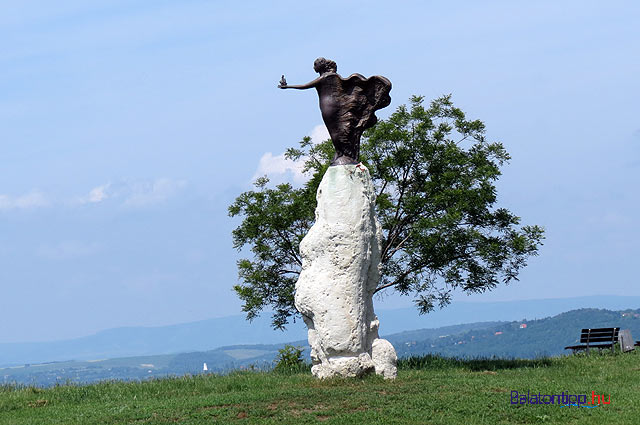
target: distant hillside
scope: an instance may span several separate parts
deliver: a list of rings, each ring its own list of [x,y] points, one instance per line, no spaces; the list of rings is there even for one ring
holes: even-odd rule
[[[422,334],[417,330],[409,340],[398,334],[389,337],[400,356],[420,355],[428,353],[435,353],[446,356],[465,357],[490,356],[505,357],[532,358],[543,356],[555,356],[570,353],[564,347],[579,342],[580,329],[588,327],[619,327],[623,329],[630,329],[632,334],[636,339],[640,339],[640,309],[636,310],[613,311],[596,309],[578,309],[549,318],[501,323],[494,326],[457,333],[444,333],[437,337],[433,337],[433,332]]]
[[[248,322],[243,315],[232,316],[162,327],[137,327],[106,330],[90,336],[65,341],[20,343],[0,343],[0,367],[57,361],[106,359],[111,358],[141,356],[212,350],[219,347],[242,344],[277,344],[306,338],[306,329],[301,321],[290,325],[286,332],[271,330],[268,312],[252,322]],[[640,308],[640,297],[601,296],[483,303],[456,302],[444,309],[420,316],[414,308],[388,310],[376,308],[376,312],[381,322],[381,335],[389,335],[414,329],[435,328],[469,323],[493,321],[509,321],[549,317],[573,309],[588,307],[616,310],[627,308]]]
[[[272,330],[268,316],[259,318],[249,323],[243,315],[239,315],[170,326],[120,328],[103,331],[94,335],[65,341],[26,343],[10,343],[0,344],[0,367],[57,361],[106,359],[110,358],[140,356],[211,350],[218,347],[235,344],[281,343],[306,337],[306,331],[303,323],[293,324],[287,332]]]
[[[0,383],[13,383],[32,384],[40,386],[49,386],[64,382],[87,383],[103,380],[130,380],[173,375],[195,374],[202,373],[205,362],[209,371],[222,373],[231,370],[251,367],[264,368],[271,368],[278,352],[286,344],[282,344],[236,345],[223,347],[213,350],[173,354],[127,357],[104,360],[88,361],[70,361],[23,365],[0,369]],[[399,341],[408,341],[414,339],[434,338],[444,333],[457,333],[481,329],[491,326],[498,326],[503,322],[483,322],[451,326],[435,329],[404,332],[396,335]],[[292,341],[288,344],[304,348],[304,356],[309,359],[309,348],[306,340]]]
[[[88,383],[106,380],[138,380],[168,376],[190,374],[198,374],[203,372],[203,364],[207,364],[209,372],[222,373],[232,370],[253,367],[267,369],[272,367],[274,358],[285,344],[276,344],[272,345],[244,345],[224,347],[209,351],[159,355],[128,357],[91,361],[70,361],[23,365],[0,369],[0,385],[14,383],[41,386],[50,386],[63,383]],[[291,342],[296,346],[305,347],[306,341]]]
[[[498,322],[483,322],[403,332],[386,336],[395,347],[400,357],[417,356],[431,353],[454,357],[470,357],[533,358],[543,356],[554,356],[571,353],[562,347],[576,343],[582,327],[618,327],[631,330],[633,336],[640,341],[640,310],[613,311],[594,309],[579,309],[548,318],[526,321]],[[203,372],[203,364],[207,363],[210,372],[220,372],[249,367],[267,368],[273,365],[273,360],[284,344],[254,345],[229,346],[207,351],[165,355],[131,357],[97,361],[78,361],[38,364],[0,369],[0,384],[14,382],[47,386],[67,382],[92,382],[108,379],[128,380],[171,375],[195,374]],[[299,340],[289,343],[304,348],[307,359],[309,354],[306,340]]]

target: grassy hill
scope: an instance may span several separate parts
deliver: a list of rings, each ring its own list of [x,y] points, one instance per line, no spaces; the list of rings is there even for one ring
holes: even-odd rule
[[[315,380],[309,373],[286,375],[270,372],[236,372],[225,376],[207,375],[126,383],[108,382],[86,386],[59,386],[47,389],[0,387],[0,424],[20,425],[33,424],[219,424],[239,423],[252,424],[449,424],[599,424],[604,423],[637,424],[640,416],[640,352],[621,354],[596,354],[532,360],[459,360],[430,356],[402,361],[397,380],[387,381],[375,376],[358,379]],[[585,400],[592,402],[592,392],[603,395],[611,403],[588,407],[560,407],[564,404],[512,405],[512,390],[519,393],[584,395]]]

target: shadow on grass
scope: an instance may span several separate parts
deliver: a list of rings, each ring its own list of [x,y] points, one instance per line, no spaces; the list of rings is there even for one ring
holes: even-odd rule
[[[554,364],[552,359],[547,357],[543,357],[535,359],[516,359],[494,358],[465,358],[445,357],[429,354],[424,356],[415,356],[404,358],[398,360],[398,368],[405,370],[435,370],[453,368],[462,368],[474,371],[490,371],[507,369],[530,368],[548,367]]]

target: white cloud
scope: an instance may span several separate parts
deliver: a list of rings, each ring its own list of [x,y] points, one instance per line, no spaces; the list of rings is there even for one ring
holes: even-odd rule
[[[111,185],[109,183],[104,185],[93,188],[89,193],[87,200],[91,203],[95,203],[100,202],[108,198],[109,196],[107,193],[107,191]]]
[[[124,201],[124,206],[137,207],[141,207],[161,203],[176,195],[182,189],[186,186],[187,182],[184,180],[173,180],[166,178],[159,178],[152,182],[139,182],[129,185],[128,192]]]
[[[97,204],[109,200],[115,203],[123,205],[127,207],[142,207],[160,203],[165,201],[174,196],[183,188],[188,184],[185,180],[174,180],[166,178],[158,178],[153,180],[122,181],[114,183],[111,182],[92,188],[87,195],[76,199],[72,204]]]
[[[302,172],[304,165],[304,157],[297,161],[285,158],[285,153],[275,156],[270,152],[266,152],[261,158],[259,162],[258,167],[252,179],[254,180],[259,177],[266,175],[271,178],[285,177],[290,173],[295,183],[303,183],[309,178]]]
[[[92,188],[86,195],[64,200],[58,200],[54,205],[65,205],[69,207],[90,204],[99,204],[109,200],[112,204],[118,204],[128,207],[143,207],[161,203],[177,195],[188,183],[184,180],[175,180],[167,178],[158,178],[154,180],[121,181],[114,183],[109,182]],[[39,191],[34,191],[18,196],[12,196],[0,194],[0,211],[36,209],[53,205],[46,196]]]
[[[308,157],[303,157],[296,161],[285,158],[285,154],[275,155],[271,152],[267,152],[261,156],[258,167],[252,179],[253,180],[259,177],[266,176],[273,180],[280,181],[292,180],[292,183],[299,184],[305,183],[311,176],[303,173],[304,164]],[[313,128],[309,134],[314,145],[325,141],[330,138],[328,131],[325,125],[318,125]]]
[[[112,185],[111,183],[107,183],[102,185],[95,187],[89,191],[88,195],[75,199],[77,200],[70,202],[73,204],[78,204],[99,203],[113,196]]]
[[[328,131],[325,125],[321,124],[323,125],[319,125],[315,126],[309,135],[311,137],[313,144],[318,144],[325,141],[330,138],[329,132]]]
[[[32,191],[32,192],[16,197],[12,197],[5,195],[0,195],[0,210],[25,209],[30,209],[48,206],[49,202],[41,192],[37,191]]]

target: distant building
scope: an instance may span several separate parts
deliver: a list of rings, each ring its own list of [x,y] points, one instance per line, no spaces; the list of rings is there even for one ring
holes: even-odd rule
[[[527,328],[527,324],[525,323],[521,323],[523,324],[520,324],[519,328],[522,329],[523,329]]]

